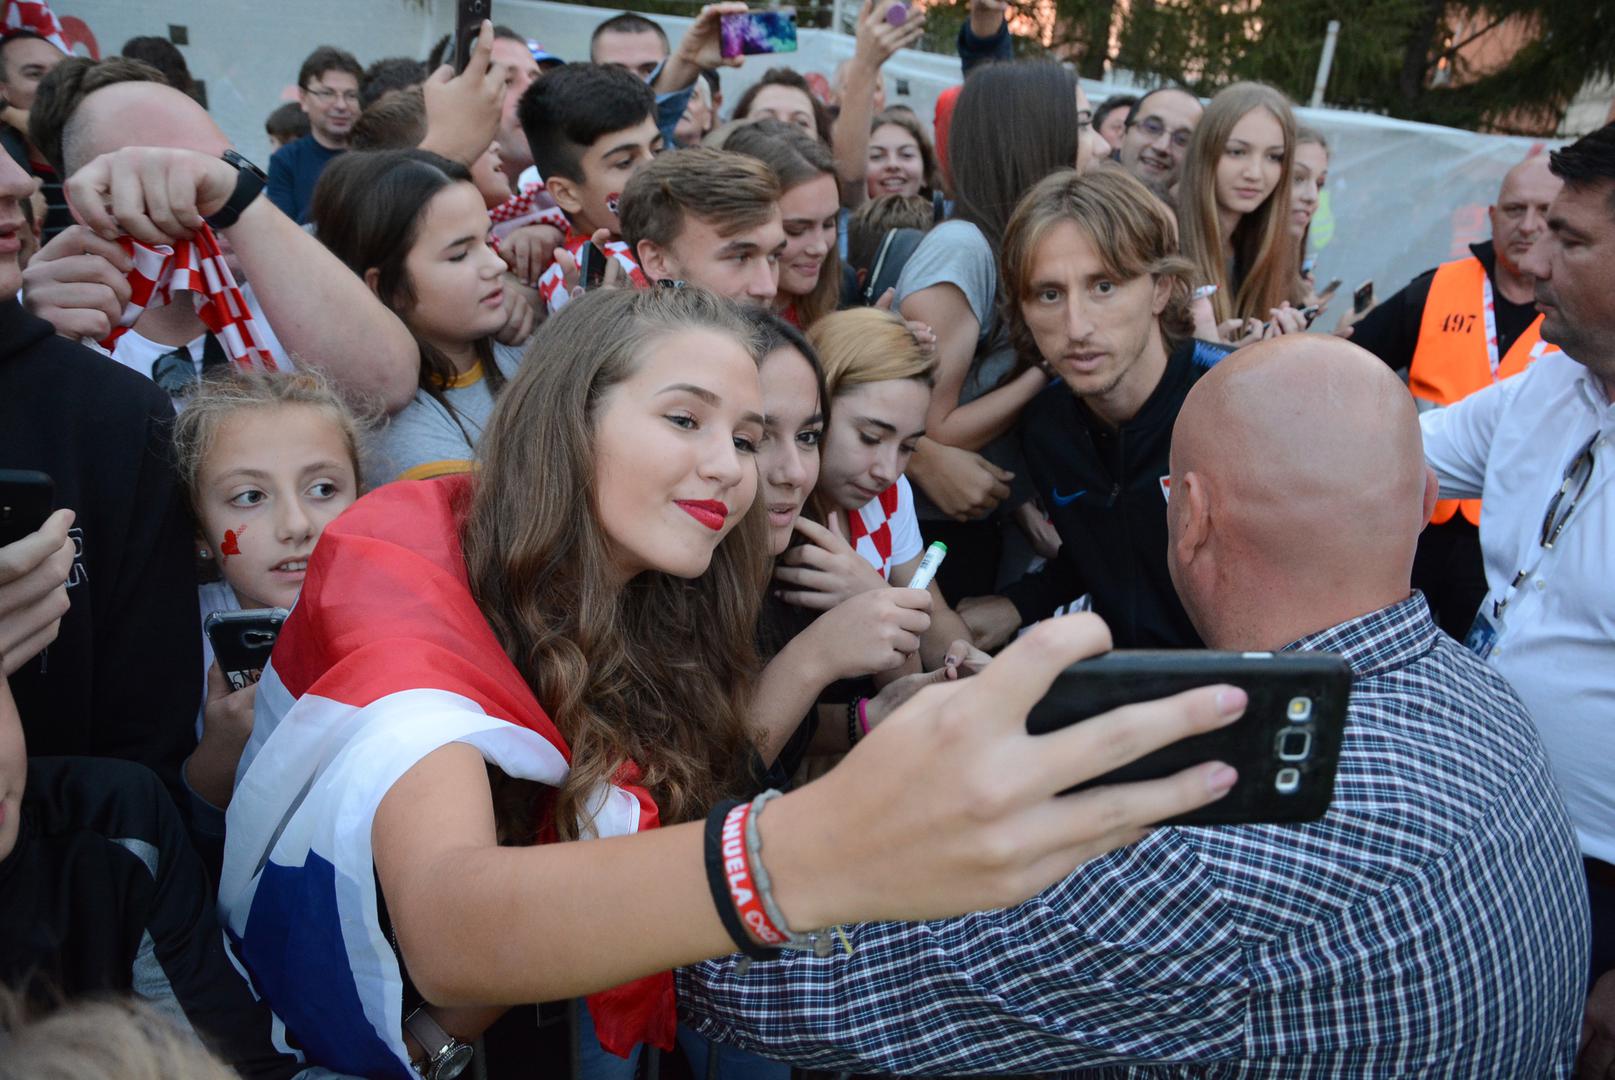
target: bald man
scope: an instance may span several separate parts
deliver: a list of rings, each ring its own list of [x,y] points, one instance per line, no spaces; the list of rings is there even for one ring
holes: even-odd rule
[[[1372,356],[1337,339],[1303,335],[1246,348],[1211,368],[1186,396],[1172,437],[1169,560],[1186,608],[1209,645],[1238,650],[1310,649],[1342,653],[1355,675],[1339,772],[1327,817],[1303,826],[1160,828],[1015,908],[922,925],[881,924],[852,927],[853,955],[755,965],[741,976],[732,958],[680,973],[680,1009],[701,1033],[807,1067],[896,1075],[1077,1071],[1091,1077],[1567,1077],[1575,1056],[1587,959],[1586,902],[1574,838],[1531,721],[1505,681],[1437,629],[1408,579],[1417,536],[1437,493],[1423,461],[1415,407],[1396,378]]]
[[[1522,263],[1536,241],[1548,231],[1548,209],[1563,183],[1550,172],[1547,154],[1538,154],[1512,167],[1504,178],[1495,204],[1489,208],[1493,240],[1471,245],[1472,255],[1425,272],[1354,326],[1350,340],[1382,359],[1391,369],[1408,369],[1409,388],[1423,409],[1452,404],[1489,385],[1518,373],[1544,353],[1556,349],[1541,338],[1542,319],[1534,304],[1535,279]],[[1479,540],[1480,500],[1446,500],[1437,504],[1430,527],[1421,538],[1413,583],[1424,591],[1443,630],[1462,641],[1487,590]]]
[[[349,269],[261,195],[261,173],[223,158],[231,142],[198,103],[166,84],[150,66],[120,58],[96,62],[72,57],[42,80],[30,118],[31,138],[67,181],[66,188],[81,209],[106,204],[105,192],[115,189],[132,196],[136,209],[101,225],[104,236],[81,225],[70,228],[40,250],[24,271],[24,301],[29,310],[53,324],[61,335],[94,343],[107,335],[129,299],[128,259],[111,238],[123,232],[151,244],[188,237],[188,226],[165,213],[170,202],[189,201],[200,214],[219,222],[214,229],[260,327],[268,330],[278,364],[318,366],[347,392],[377,400],[392,412],[411,401],[418,384],[419,353],[410,332]],[[181,398],[203,368],[224,361],[224,351],[207,333],[190,302],[146,308],[111,355]],[[246,201],[226,212],[237,191]]]

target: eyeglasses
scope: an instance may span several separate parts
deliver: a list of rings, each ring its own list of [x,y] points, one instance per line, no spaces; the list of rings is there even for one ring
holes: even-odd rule
[[[1092,122],[1093,114],[1092,110],[1078,110],[1077,115],[1077,127],[1079,131],[1083,130],[1091,126]]]
[[[1543,548],[1551,549],[1566,527],[1579,500],[1589,486],[1595,461],[1594,450],[1601,433],[1596,431],[1567,467],[1560,487],[1549,503],[1542,525],[1540,543]],[[1568,494],[1569,502],[1564,502]]]
[[[360,102],[360,97],[357,90],[347,91],[338,91],[330,88],[310,86],[304,88],[304,92],[323,105],[329,105],[339,99],[345,104],[357,106]]]
[[[1149,138],[1151,142],[1159,140],[1162,136],[1167,134],[1167,128],[1157,117],[1149,116],[1142,120],[1133,122],[1128,126],[1140,128]],[[1186,128],[1181,128],[1171,132],[1171,145],[1178,149],[1186,149],[1192,137],[1192,129]]]

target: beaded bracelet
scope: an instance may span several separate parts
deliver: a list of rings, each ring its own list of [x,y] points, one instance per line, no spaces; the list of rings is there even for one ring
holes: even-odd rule
[[[867,725],[859,723],[863,709],[864,698],[857,698],[847,704],[847,739],[849,748],[857,744],[862,734],[867,733]]]

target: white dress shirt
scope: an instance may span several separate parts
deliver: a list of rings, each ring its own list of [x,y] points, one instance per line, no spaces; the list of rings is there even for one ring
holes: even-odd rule
[[[1597,377],[1563,353],[1545,355],[1519,375],[1486,388],[1453,405],[1421,416],[1426,460],[1439,476],[1443,498],[1484,497],[1480,537],[1489,592],[1481,611],[1489,613],[1506,598],[1491,663],[1514,685],[1536,722],[1585,855],[1615,863],[1615,410]],[[1541,545],[1545,515],[1573,460],[1590,443],[1593,456],[1591,479],[1551,550]],[[1558,515],[1575,494],[1574,485],[1559,503]]]

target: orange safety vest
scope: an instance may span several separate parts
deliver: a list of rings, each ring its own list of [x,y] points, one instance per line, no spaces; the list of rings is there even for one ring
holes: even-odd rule
[[[1484,265],[1474,256],[1438,266],[1432,280],[1409,373],[1409,389],[1415,397],[1438,406],[1450,405],[1497,381],[1518,374],[1544,353],[1558,349],[1540,339],[1541,315],[1536,318],[1501,358],[1497,360],[1495,314],[1490,308],[1491,289]],[[1480,525],[1481,500],[1439,500],[1430,523],[1445,524],[1459,511],[1472,525]]]

